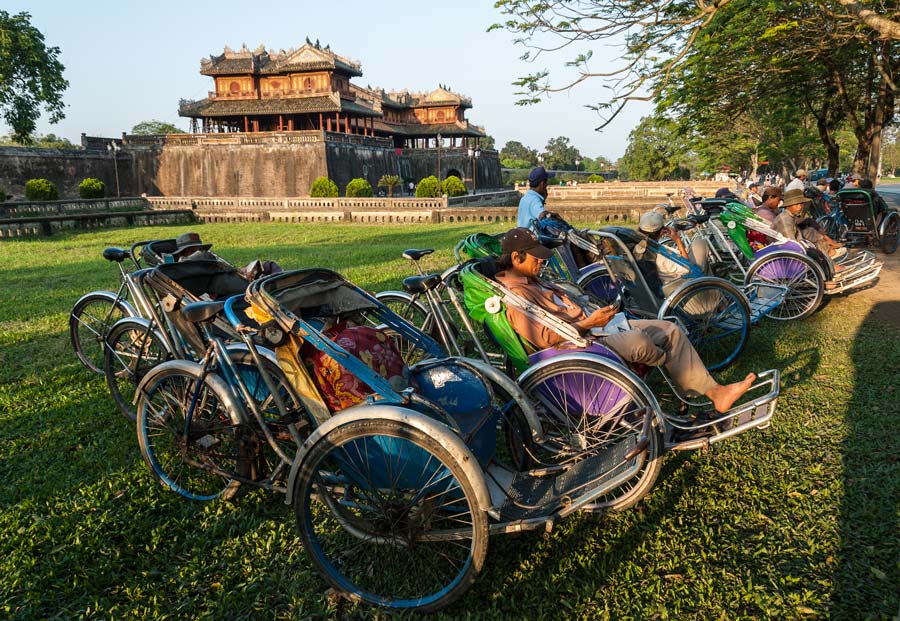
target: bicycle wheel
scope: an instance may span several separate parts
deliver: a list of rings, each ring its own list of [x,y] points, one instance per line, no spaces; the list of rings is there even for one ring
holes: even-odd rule
[[[247,463],[241,454],[241,443],[244,437],[237,415],[226,406],[228,396],[221,394],[219,387],[208,380],[198,387],[200,365],[184,366],[193,363],[174,362],[167,368],[158,370],[140,397],[137,406],[137,429],[140,448],[144,460],[156,480],[163,486],[191,500],[208,501],[223,496],[230,499],[241,483],[234,478],[247,470]]]
[[[399,291],[388,291],[376,293],[376,299],[396,314],[405,319],[421,331],[440,343],[442,340],[430,310],[415,296]],[[424,358],[426,354],[411,342],[397,334],[395,339],[399,352],[407,366],[414,364]]]
[[[726,281],[712,282],[708,280],[687,285],[664,303],[660,313],[660,320],[665,316],[674,316],[679,318],[687,329],[690,340],[708,370],[713,371],[725,368],[737,358],[748,342],[751,322],[751,313],[746,297],[735,287]]]
[[[293,501],[297,527],[305,550],[326,581],[339,591],[381,608],[433,612],[453,602],[473,583],[482,566],[487,552],[488,530],[486,514],[478,505],[474,489],[463,469],[446,448],[427,434],[402,422],[390,420],[355,420],[324,435],[307,453],[294,480]]]
[[[522,388],[535,405],[547,442],[541,447],[547,456],[538,461],[550,464],[576,460],[620,441],[628,435],[639,436],[642,430],[646,407],[650,407],[650,403],[627,377],[604,365],[585,360],[558,360],[524,377]],[[654,422],[643,466],[630,481],[597,500],[591,507],[596,510],[624,510],[638,503],[652,488],[661,469],[662,434]]]
[[[578,283],[582,290],[594,297],[597,303],[601,305],[611,304],[620,294],[620,290],[617,284],[606,270],[602,270],[591,273]]]
[[[100,374],[104,373],[104,341],[110,329],[119,319],[137,316],[136,312],[128,302],[109,291],[96,291],[85,295],[77,301],[70,314],[69,321],[70,340],[76,355],[81,363],[92,372]]]
[[[823,300],[825,275],[821,268],[809,257],[795,252],[777,251],[760,258],[751,265],[745,278],[745,285],[754,282],[784,286],[789,288],[785,298],[780,305],[771,310],[767,316],[776,320],[802,319],[812,314],[819,306]]]
[[[123,319],[114,325],[107,335],[103,367],[108,388],[119,411],[133,423],[138,419],[133,403],[135,391],[140,382],[151,368],[171,357],[167,345],[149,323],[133,319]]]
[[[890,212],[885,216],[885,220],[881,226],[881,232],[880,243],[882,251],[887,254],[891,254],[895,252],[900,244],[900,215],[896,212]]]
[[[257,444],[262,450],[258,451],[251,475],[254,480],[268,479],[281,481],[287,473],[299,444],[306,439],[316,422],[303,405],[289,381],[276,363],[265,357],[261,357],[262,369],[256,365],[248,351],[235,351],[229,353],[237,371],[260,412],[273,442],[276,446],[272,445],[256,419],[248,412],[252,419],[257,438]],[[280,410],[276,399],[263,377],[263,373],[267,374],[285,408],[284,413]]]

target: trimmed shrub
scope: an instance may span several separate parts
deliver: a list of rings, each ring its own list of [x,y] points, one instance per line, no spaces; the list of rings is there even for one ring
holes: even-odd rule
[[[373,197],[373,189],[370,183],[366,180],[362,178],[354,178],[346,185],[345,194],[348,197]]]
[[[339,197],[339,190],[336,184],[326,177],[319,177],[313,181],[310,191],[310,197]]]
[[[83,199],[91,199],[102,198],[105,193],[105,184],[97,178],[85,178],[79,185],[79,196]]]
[[[57,200],[59,197],[59,192],[57,186],[49,180],[42,178],[37,179],[31,179],[26,182],[25,187],[25,195],[26,199],[34,201],[42,201]]]
[[[442,182],[442,189],[443,193],[451,197],[456,196],[461,196],[467,194],[467,189],[463,182],[457,176],[449,176]]]
[[[605,182],[605,178],[603,176],[595,174],[591,174],[587,179],[588,184],[589,183],[603,183]]]
[[[434,175],[423,178],[416,187],[415,197],[419,198],[428,198],[441,196],[441,187],[440,183]]]

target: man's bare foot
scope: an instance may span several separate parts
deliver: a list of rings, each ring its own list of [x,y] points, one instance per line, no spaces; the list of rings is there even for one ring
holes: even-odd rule
[[[705,394],[712,402],[715,408],[719,412],[725,412],[730,409],[735,402],[745,393],[749,390],[756,378],[756,374],[751,372],[741,381],[726,385],[717,385]]]

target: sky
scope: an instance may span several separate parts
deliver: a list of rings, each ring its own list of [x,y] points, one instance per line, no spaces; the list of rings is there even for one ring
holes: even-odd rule
[[[633,103],[603,132],[594,131],[602,119],[585,107],[603,97],[608,91],[602,81],[593,79],[534,106],[516,106],[514,79],[544,68],[561,75],[570,54],[541,57],[536,64],[519,60],[524,50],[507,31],[486,32],[489,26],[503,18],[491,0],[372,2],[345,0],[338,2],[216,0],[212,2],[158,0],[154,2],[127,0],[5,0],[1,9],[11,13],[30,12],[32,24],[44,34],[46,45],[59,47],[69,88],[64,94],[67,118],[51,126],[44,115],[38,125],[38,134],[54,133],[79,144],[81,132],[96,136],[119,136],[141,121],[157,119],[188,130],[188,120],[177,116],[179,99],[203,99],[213,87],[213,79],[199,74],[201,58],[221,53],[225,45],[237,50],[245,43],[251,50],[261,44],[275,50],[301,47],[307,36],[341,55],[362,63],[363,76],[352,80],[359,85],[428,93],[442,84],[472,99],[473,106],[466,117],[495,138],[497,148],[514,139],[540,152],[551,138],[565,135],[584,156],[617,159],[625,152],[628,134],[650,110],[649,104]],[[593,70],[619,55],[616,49],[594,47]]]

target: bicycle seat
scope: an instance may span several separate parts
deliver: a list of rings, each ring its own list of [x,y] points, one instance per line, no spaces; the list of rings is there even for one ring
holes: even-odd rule
[[[689,198],[690,202],[695,205],[705,200],[702,196],[694,196]]]
[[[691,214],[686,218],[698,225],[707,222],[711,216],[707,213],[701,214]]]
[[[419,294],[435,288],[441,281],[441,275],[436,274],[428,274],[421,276],[414,276],[408,277],[403,280],[403,288],[407,293],[414,294]]]
[[[409,260],[416,261],[420,260],[421,258],[434,252],[434,249],[408,249],[403,251],[402,257]]]
[[[700,202],[700,206],[703,208],[707,215],[716,215],[724,211],[724,208],[727,201],[720,199],[706,199]]]
[[[183,317],[189,322],[194,323],[200,323],[211,319],[219,313],[225,306],[225,300],[220,301],[203,301],[193,302],[184,306],[181,312]]]
[[[671,215],[672,214],[681,209],[681,206],[677,205],[664,205],[664,208],[667,213]]]
[[[115,247],[109,247],[104,249],[102,255],[106,260],[120,263],[129,257],[129,252],[121,248]]]
[[[537,237],[539,243],[544,246],[548,248],[555,248],[561,246],[565,241],[565,237],[557,237],[549,235],[542,234],[538,234]]]
[[[691,219],[676,219],[671,223],[671,227],[679,231],[684,231],[692,229],[696,226],[696,222]]]

